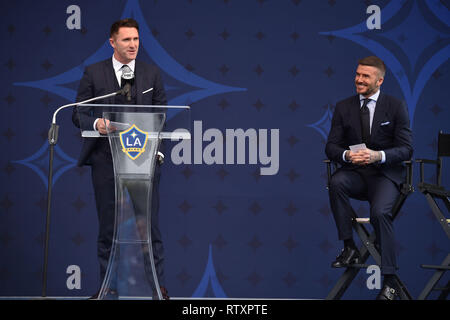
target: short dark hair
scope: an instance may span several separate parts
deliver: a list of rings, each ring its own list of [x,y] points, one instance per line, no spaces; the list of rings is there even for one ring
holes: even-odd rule
[[[386,72],[386,67],[383,61],[379,58],[375,56],[369,56],[358,60],[358,64],[361,65],[367,66],[371,66],[375,67],[381,72],[381,76],[384,77]]]
[[[139,31],[139,26],[136,20],[135,20],[131,18],[127,18],[125,19],[119,20],[113,23],[110,29],[110,37],[112,37],[120,31],[118,30],[122,27],[126,27],[135,28]]]

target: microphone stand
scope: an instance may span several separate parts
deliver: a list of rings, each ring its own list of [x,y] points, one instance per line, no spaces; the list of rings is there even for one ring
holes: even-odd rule
[[[50,227],[51,198],[52,192],[53,168],[54,148],[57,142],[58,138],[58,133],[59,127],[56,123],[56,116],[58,112],[66,108],[75,106],[114,96],[118,94],[125,94],[124,90],[122,89],[116,92],[101,96],[92,98],[87,100],[75,103],[64,105],[60,107],[54,112],[52,121],[51,126],[48,133],[49,151],[49,161],[48,184],[47,206],[46,225],[45,237],[44,254],[43,270],[42,287],[42,297],[45,298],[47,289],[47,278],[48,256],[48,250]]]

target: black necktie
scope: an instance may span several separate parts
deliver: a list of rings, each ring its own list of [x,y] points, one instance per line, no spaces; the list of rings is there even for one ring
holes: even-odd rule
[[[370,112],[367,106],[367,105],[370,100],[370,99],[365,98],[367,99],[364,99],[363,105],[360,110],[361,124],[362,142],[367,144],[369,142],[370,136]]]

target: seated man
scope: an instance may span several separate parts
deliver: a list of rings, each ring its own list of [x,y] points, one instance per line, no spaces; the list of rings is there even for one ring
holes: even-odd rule
[[[376,299],[394,299],[398,294],[393,279],[397,269],[393,225],[391,215],[392,209],[400,192],[400,187],[406,172],[402,162],[411,158],[413,152],[408,110],[405,104],[399,100],[379,91],[384,79],[386,68],[384,62],[377,57],[371,56],[359,60],[355,78],[356,95],[337,103],[333,117],[325,151],[328,158],[342,165],[331,178],[329,194],[331,208],[337,226],[339,239],[344,241],[344,249],[331,266],[336,267],[345,267],[354,263],[359,263],[360,256],[353,239],[351,208],[349,198],[370,201],[370,221],[375,230],[377,247],[380,251],[382,264],[381,271],[384,277],[383,286]],[[350,150],[350,146],[359,145],[357,152]]]

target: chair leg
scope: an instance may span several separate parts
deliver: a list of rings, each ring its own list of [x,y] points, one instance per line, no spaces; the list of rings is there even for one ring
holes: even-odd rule
[[[438,300],[446,300],[448,295],[449,295],[450,291],[450,279],[447,283],[447,284],[445,288],[440,295],[439,294]]]
[[[450,228],[445,216],[442,213],[436,202],[436,200],[428,193],[426,193],[425,196],[431,208],[433,213],[444,230],[447,235],[447,236],[450,240]],[[442,198],[442,199],[449,210],[449,205],[450,207],[449,201],[447,198]]]
[[[358,267],[348,267],[340,277],[335,285],[329,293],[326,298],[326,300],[338,300],[342,297],[349,286],[359,272],[360,268]],[[360,250],[362,265],[369,258],[370,254],[367,249],[363,246]]]
[[[439,281],[447,270],[443,269],[437,269],[432,276],[422,291],[418,298],[418,300],[425,300],[433,290]],[[449,266],[450,264],[450,254],[448,254],[446,258],[444,260],[441,265],[444,266]],[[448,290],[447,288],[447,293],[445,294],[448,294]],[[445,293],[444,291],[441,295]]]
[[[381,265],[381,256],[374,244],[375,238],[375,232],[368,236],[368,232],[363,226],[359,224],[355,224],[355,229],[364,245],[374,259],[377,265]],[[397,274],[395,277],[396,284],[399,289],[399,295],[401,300],[413,300],[412,296],[407,289],[405,284],[401,281]]]

